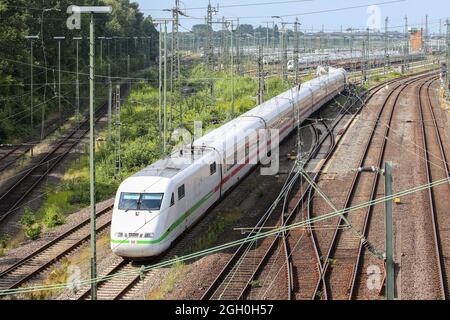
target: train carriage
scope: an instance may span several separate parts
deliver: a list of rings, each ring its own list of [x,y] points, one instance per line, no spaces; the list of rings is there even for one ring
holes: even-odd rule
[[[219,200],[234,186],[260,161],[269,158],[271,150],[278,147],[271,139],[275,137],[268,135],[268,139],[263,139],[257,133],[269,129],[276,130],[280,142],[288,136],[294,128],[336,95],[344,91],[347,80],[346,72],[342,69],[331,69],[328,73],[285,92],[271,99],[198,139],[191,145],[185,147],[166,158],[158,161],[124,181],[118,189],[114,205],[111,229],[111,248],[114,253],[125,258],[140,259],[158,255],[168,249],[175,240],[188,228],[201,218],[210,207]]]

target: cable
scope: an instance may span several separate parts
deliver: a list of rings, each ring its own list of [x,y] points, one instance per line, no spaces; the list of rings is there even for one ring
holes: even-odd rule
[[[220,5],[219,8],[226,8],[245,7],[261,6],[270,5],[275,5],[293,3],[307,2],[311,2],[315,0],[291,0],[289,1],[276,1],[268,2],[254,3],[236,4],[224,5]],[[183,11],[194,10],[206,10],[209,8],[207,7],[185,7],[184,6]],[[139,9],[142,11],[150,11],[163,12],[169,10],[167,9]]]
[[[408,1],[406,0],[395,0],[391,1],[380,2],[374,3],[370,3],[362,5],[345,7],[315,11],[298,13],[294,14],[277,15],[277,16],[282,17],[292,17],[299,16],[312,15],[316,14],[343,11],[362,8],[367,8],[368,6],[381,5],[391,4],[403,2]],[[269,15],[271,16],[236,16],[233,18],[246,19],[268,19],[273,17],[273,15]],[[203,20],[205,18],[194,18],[180,17],[180,19],[201,19]]]

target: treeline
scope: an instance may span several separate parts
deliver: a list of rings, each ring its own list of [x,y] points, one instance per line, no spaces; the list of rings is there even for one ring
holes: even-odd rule
[[[69,30],[66,25],[68,17],[67,8],[74,3],[68,0],[0,0],[0,144],[14,142],[18,137],[29,138],[40,131],[43,117],[48,123],[58,110],[57,100],[58,90],[58,41],[53,37],[66,37],[61,42],[61,91],[64,103],[62,112],[65,118],[75,112],[75,87],[77,59],[76,41],[73,37],[83,37],[79,42],[79,56],[78,61],[80,74],[80,105],[84,107],[87,103],[89,48],[89,17],[83,14],[81,30]],[[114,8],[112,14],[97,15],[95,19],[96,53],[96,90],[102,92],[110,64],[112,77],[124,78],[135,71],[144,69],[154,62],[157,53],[158,35],[150,17],[146,17],[139,9],[138,4],[125,0],[98,0],[96,5],[110,5]],[[30,72],[31,52],[31,40],[26,36],[39,36],[33,43],[34,96],[33,127],[31,127],[31,76]],[[75,3],[80,6],[93,4],[88,0],[80,0]],[[106,97],[95,96],[100,100]]]

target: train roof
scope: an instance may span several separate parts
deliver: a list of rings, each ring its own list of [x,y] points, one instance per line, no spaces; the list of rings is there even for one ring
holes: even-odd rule
[[[300,86],[300,90],[296,87],[290,89],[254,108],[243,115],[244,116],[254,116],[266,118],[270,118],[272,113],[277,112],[283,111],[286,107],[290,107],[292,104],[292,102],[300,100],[310,95],[310,88],[314,88],[321,87],[323,83],[328,83],[332,79],[336,77],[345,75],[346,73],[344,69],[336,69],[330,68],[330,72],[325,75],[316,78],[311,80],[304,83]]]
[[[247,130],[255,129],[259,126],[265,125],[259,120],[252,117],[244,117],[240,116],[224,124],[218,128],[211,131],[195,141],[194,145],[198,147],[207,146],[215,148],[217,150],[224,151],[227,144],[230,143],[234,146],[234,138],[246,137]]]
[[[201,150],[198,148],[195,149],[193,154],[185,148],[176,152],[171,155],[152,164],[135,174],[131,177],[152,177],[171,178],[189,167],[195,163],[199,159],[212,152],[211,150],[205,149]]]
[[[194,146],[193,153],[190,146],[186,146],[169,156],[150,165],[131,177],[149,177],[172,178],[196,163],[196,161],[211,153],[215,152],[214,149],[220,152],[224,152],[228,144],[234,145],[234,138],[240,139],[247,136],[249,130],[256,130],[264,127],[263,119],[270,119],[273,113],[278,113],[290,107],[293,100],[298,100],[311,93],[309,87],[315,87],[319,86],[333,78],[346,73],[343,69],[330,69],[329,73],[325,75],[304,83],[299,90],[296,88],[292,88],[256,107],[244,114],[224,124],[220,127],[206,134],[194,142]]]

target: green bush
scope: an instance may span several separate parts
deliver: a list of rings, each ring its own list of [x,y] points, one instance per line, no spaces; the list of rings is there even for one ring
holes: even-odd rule
[[[26,237],[31,240],[36,240],[40,235],[42,231],[42,225],[39,223],[35,223],[33,224],[25,227],[24,230]]]
[[[24,212],[20,221],[21,225],[25,227],[28,227],[36,223],[37,220],[35,215],[28,207],[24,207]]]
[[[5,235],[0,235],[0,249],[2,249],[6,248],[7,244],[9,240],[9,237]]]
[[[37,239],[40,235],[42,231],[42,227],[40,223],[37,222],[37,219],[35,214],[27,207],[24,209],[24,213],[20,221],[21,225],[26,237],[31,240],[33,240]]]
[[[61,209],[55,206],[50,206],[50,207],[46,209],[43,221],[46,227],[51,228],[61,225],[65,223],[65,219],[64,215],[61,211]]]

